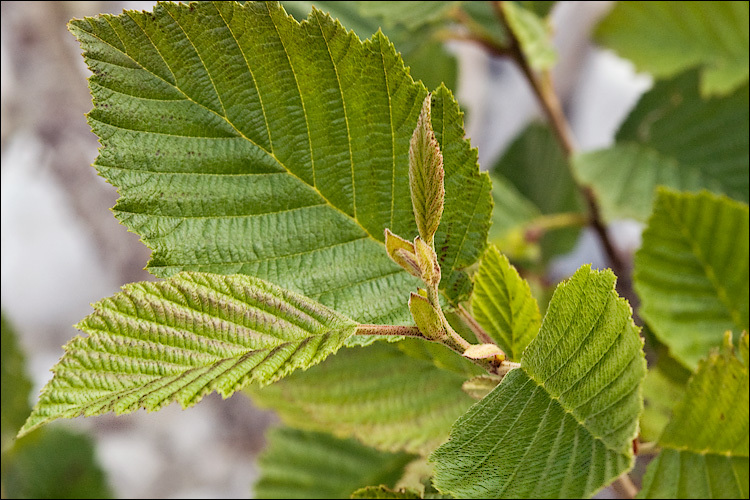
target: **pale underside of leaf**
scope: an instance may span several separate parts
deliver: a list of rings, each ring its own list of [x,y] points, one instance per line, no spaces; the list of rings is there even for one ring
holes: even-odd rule
[[[65,346],[65,354],[53,369],[54,377],[43,389],[38,403],[21,431],[21,435],[53,419],[98,415],[113,411],[117,414],[129,413],[143,407],[152,412],[176,400],[184,407],[195,405],[207,392],[216,391],[226,398],[249,383],[268,384],[298,369],[306,369],[336,352],[355,331],[357,323],[304,297],[258,279],[242,275],[226,276],[184,272],[162,282],[144,282],[127,285],[124,291],[94,304],[95,312],[76,325],[89,336],[78,336]]]
[[[418,282],[388,259],[382,244],[384,227],[410,239],[417,233],[408,192],[408,146],[426,89],[411,79],[395,49],[381,33],[364,42],[316,9],[303,24],[298,23],[273,2],[185,4],[157,4],[153,13],[127,11],[118,17],[105,15],[71,22],[93,75],[89,81],[95,105],[88,118],[102,145],[95,167],[121,192],[114,214],[154,251],[148,269],[162,278],[183,270],[254,275],[306,295],[361,322],[409,322],[405,298]],[[448,89],[434,91],[433,127],[444,151],[447,195],[444,220],[435,239],[446,279],[444,291],[453,300],[466,291],[467,279],[459,269],[474,263],[483,249],[491,208],[489,178],[477,170],[476,153],[464,138],[460,112]]]
[[[660,340],[668,346],[672,355],[690,369],[694,369],[698,361],[708,353],[711,347],[720,346],[725,330],[741,331],[748,329],[748,205],[705,192],[697,194],[680,193],[664,189],[659,191],[652,216],[643,235],[643,244],[635,257],[634,285],[642,301],[640,313]]]
[[[432,454],[431,459],[435,464],[435,484],[440,491],[461,497],[532,498],[590,496],[633,465],[631,443],[636,434],[637,420],[642,407],[640,385],[646,371],[642,347],[628,304],[614,292],[615,277],[610,271],[594,272],[587,265],[556,290],[538,336],[527,347],[519,369],[511,370],[497,387],[456,422],[449,441]]]

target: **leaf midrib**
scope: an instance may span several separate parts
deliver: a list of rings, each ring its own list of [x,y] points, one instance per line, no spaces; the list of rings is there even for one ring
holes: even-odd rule
[[[330,202],[320,191],[314,184],[310,184],[292,172],[287,166],[283,164],[275,154],[255,142],[240,131],[236,127],[225,115],[221,115],[209,107],[193,99],[188,95],[177,85],[165,80],[159,75],[151,71],[136,60],[128,53],[106,41],[100,37],[95,33],[91,31],[85,30],[88,35],[97,39],[106,45],[126,56],[143,70],[180,92],[184,96],[186,100],[198,106],[220,118],[225,122],[236,132],[237,136],[246,140],[262,151],[267,154],[289,175],[306,185],[315,190],[320,197],[326,204],[345,217],[357,224],[368,237],[376,242],[381,243],[381,241],[373,235],[361,224],[359,220],[351,216]],[[315,179],[315,174],[314,161],[312,155],[312,147],[310,142],[309,125],[307,122],[307,113],[304,109],[304,102],[300,91],[300,100],[302,103],[306,121],[306,125],[308,129],[307,138],[311,148],[311,157],[313,176]],[[200,55],[196,47],[186,34],[186,40],[188,40],[195,51],[196,54],[206,70],[206,73],[211,79],[213,86],[213,80]],[[164,59],[156,44],[150,42],[165,63],[167,67],[174,76],[174,73]],[[219,11],[219,14],[228,30],[236,41],[236,37],[229,26]],[[264,114],[265,120],[265,109],[262,103],[262,97],[257,85],[254,86],[258,94]],[[184,29],[178,21],[167,11],[175,23],[184,33]],[[269,143],[272,144],[270,131],[268,127],[268,123],[266,118],[266,131],[269,137]],[[138,23],[135,23],[143,33],[146,38],[150,40],[149,34],[145,32]],[[238,47],[243,56],[247,65],[247,61],[244,51],[238,43]],[[101,121],[102,123],[119,128],[124,128]],[[279,39],[283,47],[283,42],[279,35]],[[272,17],[269,17],[276,28]],[[256,82],[251,70],[251,76],[253,76],[253,81]],[[219,99],[222,100],[217,91],[216,92]],[[92,57],[86,56],[93,60],[97,60]],[[115,34],[119,38],[117,32],[113,30]],[[294,71],[290,61],[290,68]],[[389,108],[390,106],[390,93],[389,95]],[[392,125],[391,123],[391,132],[393,135]],[[332,62],[334,68],[337,66]],[[349,133],[347,135],[350,141]],[[215,138],[206,138],[210,140]],[[150,172],[145,169],[144,172]],[[341,92],[340,84],[339,91]]]

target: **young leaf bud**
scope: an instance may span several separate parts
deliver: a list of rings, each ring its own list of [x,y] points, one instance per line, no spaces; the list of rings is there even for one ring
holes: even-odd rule
[[[446,332],[439,314],[428,300],[420,295],[412,292],[408,304],[413,318],[422,335],[430,340],[436,340],[446,338]]]
[[[421,277],[421,273],[415,252],[415,248],[412,243],[396,235],[386,228],[385,231],[385,244],[387,253],[392,260],[411,274],[417,277]]]
[[[422,280],[427,284],[437,286],[441,279],[441,270],[439,265],[437,256],[433,248],[428,245],[421,237],[417,236],[414,241],[414,245],[417,263],[421,273]]]
[[[419,118],[411,139],[409,153],[409,178],[412,204],[419,234],[428,244],[432,245],[434,235],[439,225],[443,211],[445,194],[444,187],[444,176],[443,157],[431,124],[431,93],[424,100]]]
[[[477,345],[471,345],[463,354],[463,356],[472,359],[493,359],[494,361],[501,362],[505,359],[505,354],[496,344],[479,344]]]

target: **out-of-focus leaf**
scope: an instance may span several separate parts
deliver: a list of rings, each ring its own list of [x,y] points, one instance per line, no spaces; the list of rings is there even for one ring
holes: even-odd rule
[[[615,7],[599,26],[596,35],[599,41],[635,63],[640,70],[650,72],[658,78],[668,78],[689,68],[699,67],[701,71],[701,91],[703,95],[718,95],[730,93],[748,81],[749,27],[748,3],[732,1],[693,2],[645,1],[617,2]]]
[[[557,57],[551,38],[549,30],[542,19],[533,11],[525,8],[511,1],[505,1],[501,5],[509,26],[518,40],[520,47],[531,67],[537,70],[548,70],[555,64]]]
[[[13,448],[3,455],[3,498],[58,498],[62,499],[113,498],[113,493],[108,485],[105,473],[95,461],[94,444],[87,436],[76,434],[61,428],[46,428],[37,431],[17,441]]]
[[[267,435],[268,443],[266,450],[258,457],[260,476],[254,488],[256,498],[276,499],[335,498],[349,498],[353,491],[371,484],[382,484],[393,487],[402,475],[405,467],[414,457],[408,454],[382,452],[366,446],[353,439],[338,439],[329,434],[303,431],[285,427],[272,429]]]
[[[25,366],[25,357],[17,341],[15,330],[3,312],[1,318],[2,327],[1,332],[2,337],[0,369],[1,379],[1,399],[0,414],[2,445],[0,449],[4,451],[11,443],[31,411],[31,407],[29,403],[29,394],[33,385],[26,375]]]
[[[670,349],[671,355],[692,370],[711,348],[721,345],[723,333],[727,330],[738,332],[748,329],[749,272],[748,267],[748,205],[706,192],[696,194],[675,192],[662,187],[658,192],[653,213],[643,234],[643,243],[634,259],[634,287],[642,301],[639,313],[650,327],[656,337]]]

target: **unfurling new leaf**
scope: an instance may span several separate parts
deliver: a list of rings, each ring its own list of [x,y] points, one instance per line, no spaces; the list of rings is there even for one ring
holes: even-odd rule
[[[95,312],[76,325],[89,336],[78,336],[65,346],[65,354],[53,369],[54,377],[43,389],[38,403],[19,435],[26,434],[38,426],[55,419],[97,415],[113,411],[117,414],[129,413],[143,407],[151,412],[177,400],[184,407],[192,406],[208,393],[214,390],[227,397],[251,382],[263,385],[277,380],[298,369],[306,369],[336,352],[355,331],[357,323],[307,298],[258,279],[242,275],[225,276],[184,272],[164,281],[135,283],[125,286],[122,292],[94,304]]]
[[[409,308],[412,314],[414,320],[421,333],[427,338],[431,340],[445,339],[446,333],[442,319],[428,299],[416,293],[412,292],[409,301]]]
[[[424,241],[431,245],[442,216],[445,199],[443,157],[431,123],[431,101],[432,97],[429,93],[424,101],[417,125],[412,136],[409,151],[409,181],[412,203],[419,234]]]

